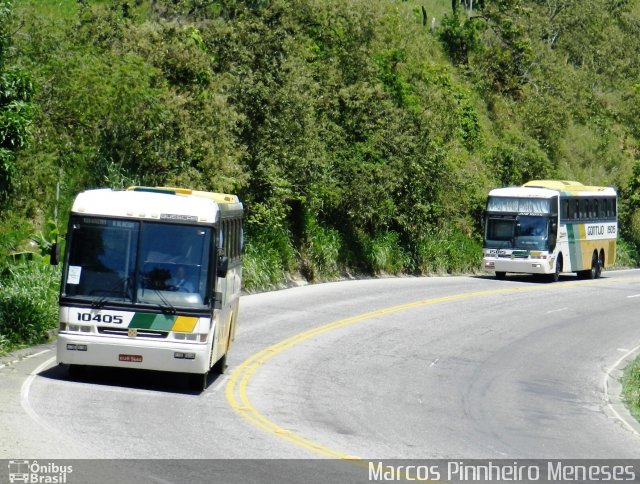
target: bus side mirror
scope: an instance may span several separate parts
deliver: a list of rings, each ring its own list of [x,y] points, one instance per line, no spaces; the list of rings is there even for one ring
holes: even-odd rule
[[[50,265],[58,265],[60,261],[60,245],[57,241],[51,245],[50,252]]]
[[[217,276],[222,278],[226,277],[228,270],[229,258],[226,256],[221,255],[218,258],[217,272]]]
[[[550,233],[548,239],[549,247],[549,251],[551,251],[552,252],[555,248],[557,240],[557,231],[558,227],[557,222],[553,221],[550,225]]]

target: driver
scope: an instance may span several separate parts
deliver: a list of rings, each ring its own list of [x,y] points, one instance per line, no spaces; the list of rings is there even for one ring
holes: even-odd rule
[[[184,292],[194,292],[194,284],[188,279],[187,272],[184,266],[178,265],[176,269],[175,277],[171,278],[168,283],[170,290]]]

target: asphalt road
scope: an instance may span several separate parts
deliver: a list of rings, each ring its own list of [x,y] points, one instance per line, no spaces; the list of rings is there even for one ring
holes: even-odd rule
[[[640,271],[605,272],[598,281],[580,281],[569,275],[552,285],[530,277],[511,277],[502,282],[486,277],[406,278],[366,280],[315,285],[243,297],[239,324],[226,375],[211,379],[205,393],[191,392],[181,375],[114,369],[91,368],[82,381],[69,381],[65,368],[55,366],[55,351],[51,345],[32,350],[31,355],[0,367],[0,459],[129,459],[116,470],[105,463],[104,482],[111,482],[118,473],[129,477],[137,459],[250,459],[238,470],[243,482],[269,482],[269,471],[260,465],[261,459],[276,459],[293,474],[292,482],[311,471],[289,459],[335,458],[340,459],[589,459],[640,458],[640,436],[625,423],[625,412],[611,403],[605,388],[608,372],[640,343]],[[168,460],[166,465],[151,463],[141,472],[148,482],[178,482],[190,473]]]

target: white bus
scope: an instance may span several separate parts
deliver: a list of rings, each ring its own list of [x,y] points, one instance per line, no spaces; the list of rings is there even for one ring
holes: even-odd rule
[[[557,281],[560,273],[576,272],[580,278],[600,278],[602,269],[615,263],[617,231],[617,194],[613,188],[607,187],[586,186],[574,181],[535,180],[518,187],[499,188],[490,191],[486,209],[483,249],[483,262],[485,270],[494,271],[496,278],[503,279],[507,273],[547,274],[552,281]]]
[[[205,390],[210,369],[222,374],[226,365],[226,357],[234,337],[241,290],[243,233],[242,228],[243,207],[237,196],[175,188],[132,187],[126,190],[95,189],[78,194],[72,206],[68,227],[60,297],[60,317],[57,350],[57,363],[68,365],[72,377],[86,365],[132,368],[187,373],[194,390]]]

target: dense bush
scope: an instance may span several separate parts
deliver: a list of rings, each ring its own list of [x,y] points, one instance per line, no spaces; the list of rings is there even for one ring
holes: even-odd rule
[[[477,271],[481,267],[482,245],[478,239],[465,235],[458,231],[438,232],[427,235],[418,242],[417,246],[419,272],[426,275],[435,274],[467,273]]]
[[[37,344],[46,341],[50,330],[57,328],[58,322],[58,315],[57,302],[60,278],[60,270],[56,267],[44,265],[39,261],[16,264],[0,278],[0,353],[8,348],[20,345]]]

